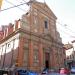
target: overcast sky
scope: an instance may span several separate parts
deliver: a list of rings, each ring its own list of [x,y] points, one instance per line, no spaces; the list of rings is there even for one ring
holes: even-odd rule
[[[60,31],[60,36],[62,37],[63,43],[69,42],[70,41],[74,39],[75,39],[75,0],[38,0],[36,1],[44,2],[45,1],[47,3],[50,8],[54,13],[57,17],[57,26],[59,33]],[[0,27],[2,25],[6,25],[11,22],[14,23],[14,20],[21,18],[21,15],[25,13],[27,10],[28,6],[27,5],[23,5],[18,8],[13,8],[8,10],[2,11],[0,13]],[[16,5],[22,3],[24,3],[24,1],[30,1],[28,0],[5,0],[3,1],[2,10],[9,7],[14,6],[10,4],[7,2],[8,1]]]

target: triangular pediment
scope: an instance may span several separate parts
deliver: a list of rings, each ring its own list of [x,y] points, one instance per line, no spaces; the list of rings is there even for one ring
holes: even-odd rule
[[[46,10],[49,10],[50,14],[52,14],[57,20],[57,18],[53,12],[46,3],[43,3],[44,7],[45,5]]]
[[[41,7],[41,9],[43,9],[49,13],[50,13],[50,15],[54,17],[56,20],[57,18],[55,15],[46,3],[43,3],[35,1],[35,2],[32,3]]]

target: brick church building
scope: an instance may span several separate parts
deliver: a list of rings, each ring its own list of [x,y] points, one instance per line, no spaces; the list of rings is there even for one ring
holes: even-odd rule
[[[64,67],[65,55],[65,50],[64,52],[63,47],[62,40],[59,33],[56,28],[56,22],[57,18],[52,11],[48,6],[46,3],[42,3],[35,1],[32,0],[28,2],[28,5],[30,5],[30,7],[29,11],[22,15],[22,18],[18,20],[16,20],[14,24],[10,23],[9,25],[3,26],[2,27],[0,31],[0,68],[3,69],[11,69],[15,67],[18,67],[36,71],[40,71],[44,69],[45,67],[51,69],[59,69],[60,67]]]

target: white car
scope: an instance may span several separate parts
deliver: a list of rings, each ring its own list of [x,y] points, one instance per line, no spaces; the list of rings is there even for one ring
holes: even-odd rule
[[[75,74],[75,66],[71,68],[71,73]]]

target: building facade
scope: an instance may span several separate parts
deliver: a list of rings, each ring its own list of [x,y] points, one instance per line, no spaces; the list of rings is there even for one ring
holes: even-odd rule
[[[65,51],[63,49],[62,39],[60,38],[60,34],[58,32],[56,28],[56,20],[57,18],[51,10],[47,5],[46,3],[42,3],[35,1],[31,1],[27,3],[29,4],[27,5],[30,5],[30,8],[28,12],[23,15],[21,19],[15,21],[15,24],[11,24],[11,23],[7,26],[2,26],[1,30],[0,31],[0,68],[8,68],[10,69],[14,67],[19,67],[27,69],[36,71],[40,71],[44,69],[45,68],[56,69],[60,69],[58,68],[64,67],[65,55]]]

